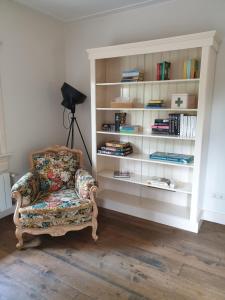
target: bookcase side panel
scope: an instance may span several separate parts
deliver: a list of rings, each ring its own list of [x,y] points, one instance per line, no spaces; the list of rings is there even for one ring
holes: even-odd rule
[[[206,173],[207,161],[208,145],[209,137],[210,115],[212,100],[214,81],[215,72],[216,56],[216,52],[212,46],[202,47],[202,58],[200,79],[198,108],[199,108],[197,124],[196,132],[195,159],[195,165],[193,177],[193,191],[191,211],[191,220],[194,222],[198,222],[201,216],[201,207],[204,196],[204,185]]]
[[[92,140],[92,170],[93,176],[96,176],[97,170],[97,158],[96,154],[97,150],[96,139],[96,60],[92,59],[90,61],[90,70],[91,76],[90,74],[91,86],[91,120]]]

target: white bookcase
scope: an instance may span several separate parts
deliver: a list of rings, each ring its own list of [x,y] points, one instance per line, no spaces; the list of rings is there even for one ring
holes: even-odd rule
[[[92,148],[93,174],[99,182],[100,190],[98,197],[99,206],[191,231],[198,232],[201,220],[201,203],[203,198],[208,142],[209,125],[216,56],[218,48],[218,40],[214,31],[156,40],[92,49],[87,50],[89,56],[91,68],[91,101],[92,123]],[[173,136],[152,135],[150,129],[156,118],[167,118],[168,113],[182,112],[197,115],[196,138]],[[101,129],[102,123],[113,123],[115,112],[126,112],[130,124],[142,126],[142,132],[135,134],[122,134],[118,132],[106,132]],[[109,140],[128,141],[133,145],[134,153],[125,157],[110,156],[97,153],[98,147]],[[194,163],[185,165],[168,162],[149,160],[149,154],[156,151],[170,152],[194,155]],[[196,109],[171,109],[170,99],[173,93],[188,93],[197,95],[198,105]],[[194,58],[200,62],[200,77],[195,79],[183,79],[183,65],[185,60]],[[174,179],[177,184],[174,189],[161,189],[148,186],[146,182],[150,176],[158,176]],[[156,81],[156,67],[157,63],[164,60],[171,62],[172,68],[172,80]],[[124,83],[121,82],[122,70],[138,68],[144,72],[144,81]],[[110,102],[119,96],[128,96],[135,104],[135,108],[110,108]],[[162,99],[166,99],[166,107],[162,109],[147,109],[143,106],[151,99]],[[130,179],[113,179],[113,170],[128,170],[131,174]]]

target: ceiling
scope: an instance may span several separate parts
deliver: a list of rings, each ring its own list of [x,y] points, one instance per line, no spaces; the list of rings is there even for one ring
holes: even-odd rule
[[[137,0],[14,0],[14,1],[24,5],[28,6],[33,9],[56,18],[62,21],[66,22],[79,20],[87,18],[92,17],[103,15],[133,8],[143,6],[160,2],[169,1],[167,0],[145,0],[147,1]]]

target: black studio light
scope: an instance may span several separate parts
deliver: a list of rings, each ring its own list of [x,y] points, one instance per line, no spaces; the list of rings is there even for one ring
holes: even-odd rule
[[[67,109],[71,111],[71,118],[69,128],[69,132],[68,134],[66,146],[68,147],[70,141],[71,139],[71,150],[74,146],[74,123],[76,123],[78,130],[80,135],[87,154],[90,164],[92,165],[91,159],[89,154],[82,134],[79,125],[75,116],[76,106],[78,104],[80,104],[84,102],[86,98],[86,95],[85,95],[70,85],[66,83],[65,82],[61,88],[63,99],[63,100],[61,104]]]

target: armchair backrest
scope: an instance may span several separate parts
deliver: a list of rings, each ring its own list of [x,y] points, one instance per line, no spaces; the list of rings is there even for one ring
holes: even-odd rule
[[[64,187],[67,188],[74,188],[75,184],[75,172],[83,166],[83,158],[82,151],[75,149],[70,149],[66,147],[62,146],[54,146],[56,147],[49,148],[35,152],[31,154],[31,166],[34,173],[38,175],[40,183],[40,190],[44,192],[51,192],[59,190]]]

